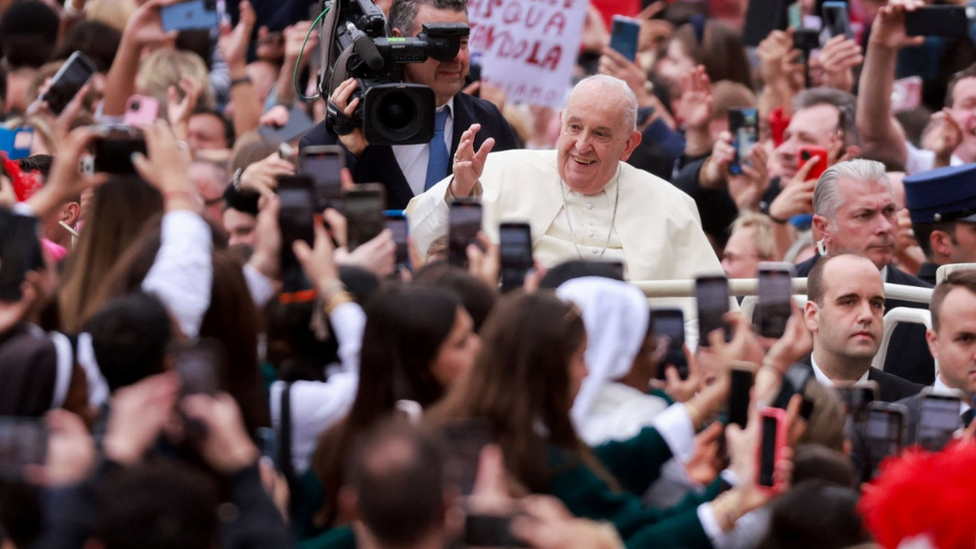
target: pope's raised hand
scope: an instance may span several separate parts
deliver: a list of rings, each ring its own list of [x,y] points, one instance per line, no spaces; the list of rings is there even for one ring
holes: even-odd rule
[[[472,124],[462,135],[456,152],[453,159],[453,179],[451,183],[451,193],[458,198],[470,196],[479,180],[484,168],[485,160],[495,144],[494,138],[489,138],[483,142],[480,148],[475,153],[474,146],[474,140],[477,133],[481,128],[481,124]]]

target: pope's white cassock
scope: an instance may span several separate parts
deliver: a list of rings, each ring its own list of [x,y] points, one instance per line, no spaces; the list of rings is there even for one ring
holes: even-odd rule
[[[700,274],[722,274],[721,264],[703,232],[695,203],[690,197],[666,181],[622,162],[616,175],[599,194],[585,195],[569,190],[557,172],[557,151],[514,150],[489,154],[480,180],[484,231],[497,243],[499,224],[503,222],[528,222],[531,227],[535,260],[548,267],[573,259],[620,261],[625,265],[625,277],[630,280],[691,279]],[[420,252],[424,255],[434,240],[447,234],[449,218],[449,176],[411,201],[406,210],[412,235]],[[697,316],[692,299],[654,299],[652,306],[682,306],[687,320]]]

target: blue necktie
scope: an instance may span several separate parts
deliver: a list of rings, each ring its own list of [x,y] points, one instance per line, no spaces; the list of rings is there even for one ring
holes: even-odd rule
[[[449,153],[445,140],[444,133],[445,127],[448,120],[449,112],[447,107],[436,113],[434,132],[433,137],[430,143],[430,153],[424,190],[428,190],[439,181],[448,175]]]

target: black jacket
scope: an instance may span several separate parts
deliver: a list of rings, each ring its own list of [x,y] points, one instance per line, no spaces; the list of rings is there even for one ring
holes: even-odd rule
[[[925,336],[925,327],[918,324],[902,324],[896,328],[890,339],[884,366],[884,371],[915,383],[923,385],[931,385],[934,381],[934,360],[929,351]],[[885,282],[931,289],[931,285],[890,265]],[[897,307],[907,307],[928,309],[927,304],[891,299],[886,299],[885,312]],[[796,276],[807,277],[814,264],[820,259],[819,254],[796,266]]]
[[[879,389],[879,399],[883,402],[895,402],[918,394],[925,387],[921,385],[904,379],[873,367],[869,371],[868,380],[878,383]]]
[[[933,286],[936,284],[936,279],[937,271],[940,265],[930,262],[926,262],[921,265],[918,272],[916,273],[916,277]]]
[[[494,152],[519,148],[514,131],[495,106],[490,102],[476,98],[464,93],[459,93],[454,98],[452,145],[450,151],[451,156],[456,152],[462,133],[474,123],[479,123],[482,127],[475,138],[474,147],[476,151],[485,140],[491,137],[495,138]],[[346,165],[357,183],[381,183],[387,188],[387,208],[392,209],[404,209],[414,195],[399,166],[391,146],[385,145],[370,145],[359,158],[346,151]],[[341,145],[337,135],[322,122],[311,130],[300,142],[301,147],[320,145]],[[452,166],[450,164],[444,178],[451,174]]]

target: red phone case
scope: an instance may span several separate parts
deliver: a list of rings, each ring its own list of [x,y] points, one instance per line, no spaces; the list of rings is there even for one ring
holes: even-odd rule
[[[806,179],[819,179],[820,177],[827,168],[827,158],[828,152],[825,148],[819,147],[801,147],[799,150],[799,158],[798,169],[802,169],[805,164],[814,157],[819,157],[820,161],[811,170]]]
[[[787,438],[786,411],[780,408],[766,407],[759,411],[759,418],[761,422],[765,418],[772,418],[776,420],[777,424],[774,457],[774,464],[783,459],[783,451],[787,445]],[[773,486],[765,486],[759,483],[759,470],[761,472],[763,447],[762,442],[762,433],[760,431],[760,443],[757,449],[756,461],[757,465],[757,485],[759,489],[771,494],[778,494],[785,488],[785,484],[782,479],[777,479],[774,475]],[[759,429],[762,431],[762,424]]]

